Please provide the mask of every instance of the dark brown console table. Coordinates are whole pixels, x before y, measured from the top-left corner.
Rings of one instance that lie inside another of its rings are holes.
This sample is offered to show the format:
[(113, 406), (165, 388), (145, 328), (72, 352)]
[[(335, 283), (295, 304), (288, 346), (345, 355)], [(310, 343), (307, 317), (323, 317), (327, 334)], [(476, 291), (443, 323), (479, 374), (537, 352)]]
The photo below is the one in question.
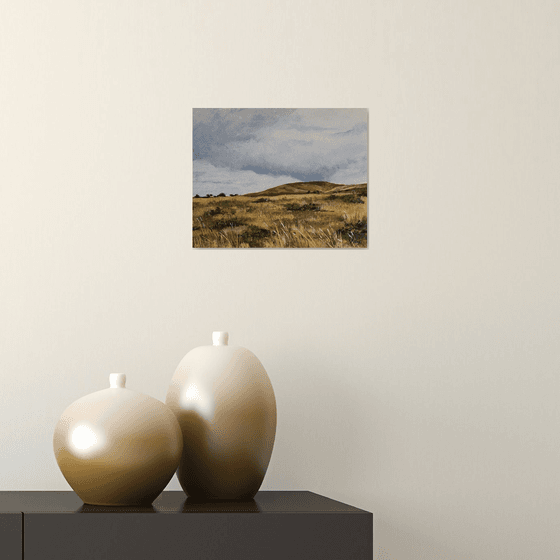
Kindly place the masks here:
[(272, 560), (371, 560), (373, 556), (373, 514), (311, 492), (301, 491), (261, 491), (249, 502), (195, 502), (180, 491), (163, 492), (150, 507), (106, 507), (85, 505), (74, 492), (0, 491), (0, 557), (4, 560)]

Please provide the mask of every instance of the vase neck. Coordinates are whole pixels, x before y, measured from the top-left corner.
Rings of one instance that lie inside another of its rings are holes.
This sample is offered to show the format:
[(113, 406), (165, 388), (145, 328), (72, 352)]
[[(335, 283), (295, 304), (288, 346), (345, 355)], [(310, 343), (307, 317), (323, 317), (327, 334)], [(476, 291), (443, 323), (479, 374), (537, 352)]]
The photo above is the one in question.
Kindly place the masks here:
[(229, 337), (228, 332), (220, 331), (214, 331), (212, 335), (213, 345), (216, 346), (227, 346)]
[(126, 374), (122, 373), (112, 373), (109, 375), (110, 387), (111, 388), (125, 388), (126, 380)]

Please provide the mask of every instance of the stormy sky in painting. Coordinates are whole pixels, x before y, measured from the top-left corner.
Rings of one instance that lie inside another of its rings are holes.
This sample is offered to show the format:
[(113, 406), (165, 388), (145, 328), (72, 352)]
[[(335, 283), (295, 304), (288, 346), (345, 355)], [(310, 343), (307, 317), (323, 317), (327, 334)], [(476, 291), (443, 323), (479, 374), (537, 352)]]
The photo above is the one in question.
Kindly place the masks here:
[(260, 191), (283, 184), (301, 181), (327, 181), (335, 183), (352, 184), (367, 182), (367, 111), (363, 109), (193, 109), (193, 194), (241, 194)]

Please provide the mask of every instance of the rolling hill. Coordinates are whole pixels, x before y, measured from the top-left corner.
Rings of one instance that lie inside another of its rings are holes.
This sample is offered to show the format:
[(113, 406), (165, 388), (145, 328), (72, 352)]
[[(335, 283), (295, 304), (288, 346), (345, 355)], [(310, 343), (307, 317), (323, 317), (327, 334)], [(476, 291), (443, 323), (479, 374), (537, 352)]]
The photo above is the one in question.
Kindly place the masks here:
[(311, 182), (299, 182), (284, 184), (261, 191), (253, 193), (248, 193), (242, 196), (254, 197), (286, 195), (309, 194), (349, 193), (354, 192), (363, 196), (367, 196), (367, 183), (350, 185), (333, 183), (322, 181), (315, 181)]

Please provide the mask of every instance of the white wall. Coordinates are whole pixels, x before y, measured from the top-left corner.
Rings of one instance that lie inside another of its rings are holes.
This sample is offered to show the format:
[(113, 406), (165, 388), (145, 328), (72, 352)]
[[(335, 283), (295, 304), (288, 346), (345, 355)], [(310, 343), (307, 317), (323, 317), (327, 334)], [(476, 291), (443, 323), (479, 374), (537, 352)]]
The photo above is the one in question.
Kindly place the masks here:
[[(560, 5), (554, 1), (282, 1), (41, 1), (2, 0), (0, 8), (0, 490), (68, 490), (53, 458), (51, 433), (62, 410), (76, 398), (105, 387), (110, 371), (126, 371), (130, 387), (164, 400), (168, 382), (181, 357), (193, 347), (209, 343), (212, 330), (229, 330), (231, 342), (251, 348), (266, 366), (276, 391), (279, 419), (275, 449), (263, 489), (308, 489), (374, 512), (379, 560), (498, 560), (559, 559), (560, 453), (560, 294), (560, 188)], [(191, 250), (191, 116), (193, 107), (365, 107), (369, 108), (370, 232), (368, 251)]]

